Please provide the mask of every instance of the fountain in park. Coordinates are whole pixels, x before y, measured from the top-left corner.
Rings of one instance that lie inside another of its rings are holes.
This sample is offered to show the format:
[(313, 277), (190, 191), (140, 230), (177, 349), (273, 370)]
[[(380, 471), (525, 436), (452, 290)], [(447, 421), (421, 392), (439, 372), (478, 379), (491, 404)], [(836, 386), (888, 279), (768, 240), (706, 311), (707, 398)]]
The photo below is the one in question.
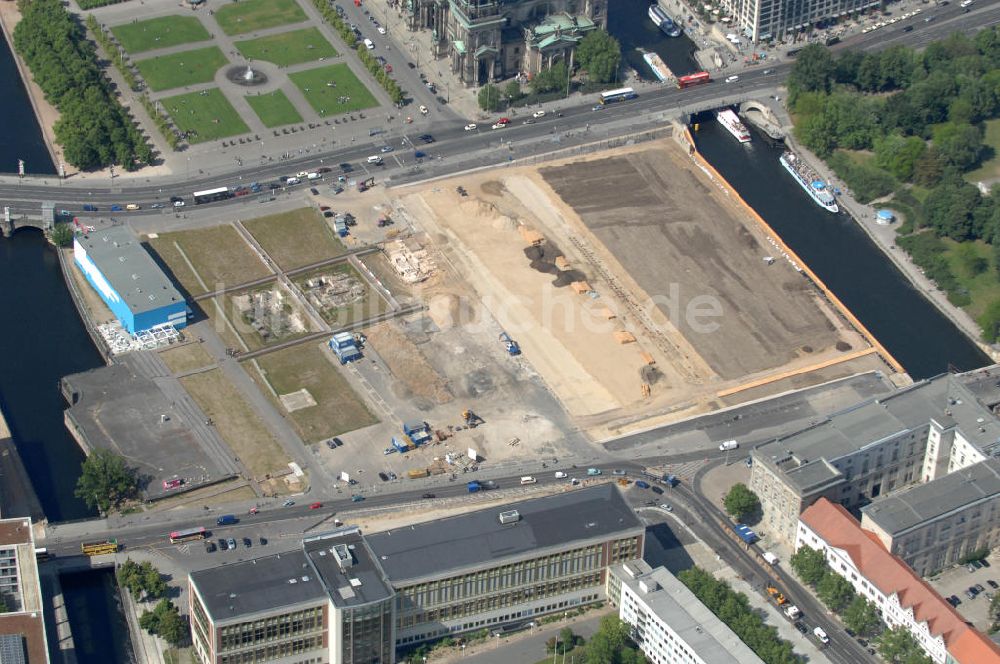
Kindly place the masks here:
[(226, 76), (229, 81), (235, 84), (247, 87), (257, 86), (266, 83), (268, 79), (267, 75), (258, 69), (254, 69), (252, 65), (252, 60), (248, 60), (246, 67), (238, 65), (229, 68), (226, 73)]

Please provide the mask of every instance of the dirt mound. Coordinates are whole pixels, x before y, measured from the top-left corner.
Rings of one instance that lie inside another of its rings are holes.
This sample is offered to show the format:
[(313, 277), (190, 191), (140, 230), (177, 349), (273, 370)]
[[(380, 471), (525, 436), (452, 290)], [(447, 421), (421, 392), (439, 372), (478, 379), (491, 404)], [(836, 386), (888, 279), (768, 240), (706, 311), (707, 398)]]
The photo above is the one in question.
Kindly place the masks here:
[(480, 188), (484, 194), (497, 197), (501, 196), (506, 192), (506, 188), (502, 182), (494, 180), (484, 182), (480, 187)]

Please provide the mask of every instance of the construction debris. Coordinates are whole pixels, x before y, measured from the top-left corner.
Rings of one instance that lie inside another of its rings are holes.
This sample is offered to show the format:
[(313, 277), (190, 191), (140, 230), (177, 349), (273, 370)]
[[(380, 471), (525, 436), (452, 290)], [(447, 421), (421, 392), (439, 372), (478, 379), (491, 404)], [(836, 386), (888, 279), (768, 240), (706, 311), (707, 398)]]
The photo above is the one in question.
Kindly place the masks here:
[(436, 266), (423, 245), (413, 237), (387, 242), (382, 249), (390, 264), (399, 276), (408, 284), (422, 282), (432, 275)]

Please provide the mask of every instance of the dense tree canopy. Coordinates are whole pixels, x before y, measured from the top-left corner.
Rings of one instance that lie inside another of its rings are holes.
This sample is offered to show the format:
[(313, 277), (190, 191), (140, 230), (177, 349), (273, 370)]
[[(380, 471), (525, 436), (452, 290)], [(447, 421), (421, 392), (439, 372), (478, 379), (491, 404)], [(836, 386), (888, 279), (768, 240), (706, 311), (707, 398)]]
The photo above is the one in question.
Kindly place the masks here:
[(793, 570), (803, 582), (814, 588), (829, 570), (825, 557), (822, 551), (807, 546), (803, 546), (790, 557), (789, 562)]
[(728, 493), (724, 496), (723, 502), (726, 512), (736, 520), (740, 521), (759, 510), (760, 506), (760, 502), (756, 494), (751, 491), (744, 483), (737, 483), (731, 487)]
[(136, 496), (138, 492), (138, 478), (135, 470), (127, 466), (123, 457), (103, 448), (97, 448), (85, 459), (75, 491), (75, 495), (85, 501), (88, 505), (105, 513), (120, 506), (123, 502)]
[(597, 83), (607, 83), (614, 79), (621, 60), (621, 48), (617, 39), (604, 30), (598, 29), (590, 32), (581, 40), (576, 50), (576, 59), (582, 69), (586, 70), (590, 80)]
[(116, 164), (131, 170), (150, 162), (153, 154), (143, 135), (117, 100), (98, 66), (94, 46), (86, 40), (84, 31), (58, 0), (20, 0), (19, 5), (23, 17), (14, 30), (14, 46), (30, 68), (34, 78), (49, 102), (59, 110), (61, 116), (53, 128), (57, 142), (62, 145), (67, 162), (80, 169), (89, 170)]

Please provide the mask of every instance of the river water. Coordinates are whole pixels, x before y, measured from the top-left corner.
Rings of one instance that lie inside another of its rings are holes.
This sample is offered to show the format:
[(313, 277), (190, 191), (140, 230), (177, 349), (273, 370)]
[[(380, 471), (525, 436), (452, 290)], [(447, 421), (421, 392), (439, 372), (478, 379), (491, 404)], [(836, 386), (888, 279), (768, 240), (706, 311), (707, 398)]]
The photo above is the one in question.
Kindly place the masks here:
[(0, 130), (0, 173), (18, 173), (18, 159), (24, 160), (27, 174), (55, 174), (56, 170), (42, 136), (41, 130), (11, 52), (11, 46), (7, 44), (6, 39), (0, 38), (0, 98), (3, 102), (1, 117), (3, 126)]
[[(676, 76), (681, 76), (701, 69), (693, 57), (696, 46), (685, 33), (676, 38), (667, 37), (652, 22), (648, 15), (648, 8), (650, 4), (647, 0), (616, 0), (613, 11), (609, 12), (608, 31), (619, 40), (625, 62), (644, 80), (657, 81), (648, 65), (642, 58), (642, 53), (652, 51), (657, 53)], [(682, 16), (678, 12), (668, 11), (672, 19), (679, 23)]]

